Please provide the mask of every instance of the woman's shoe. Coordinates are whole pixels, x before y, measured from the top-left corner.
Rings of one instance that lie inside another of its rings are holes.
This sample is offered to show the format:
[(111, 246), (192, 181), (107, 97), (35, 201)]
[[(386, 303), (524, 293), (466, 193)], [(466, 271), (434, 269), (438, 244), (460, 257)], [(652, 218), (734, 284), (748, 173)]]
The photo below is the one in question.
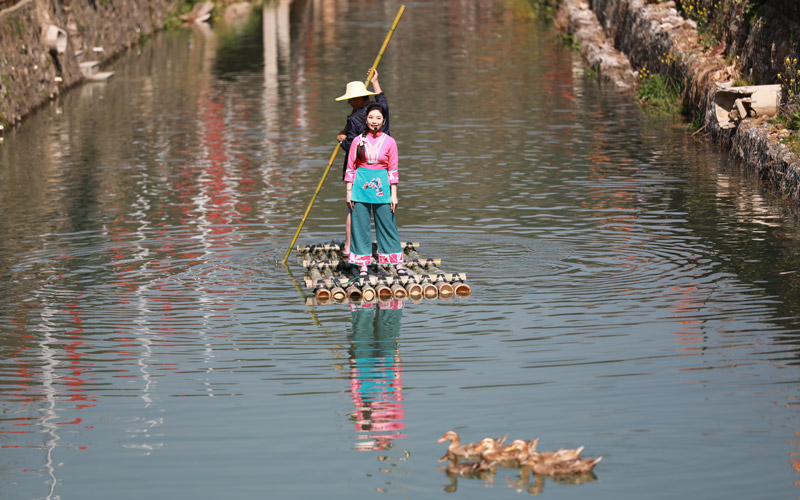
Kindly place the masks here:
[(396, 270), (398, 276), (401, 277), (407, 277), (408, 275), (407, 269), (404, 267), (399, 267), (398, 265), (398, 267)]

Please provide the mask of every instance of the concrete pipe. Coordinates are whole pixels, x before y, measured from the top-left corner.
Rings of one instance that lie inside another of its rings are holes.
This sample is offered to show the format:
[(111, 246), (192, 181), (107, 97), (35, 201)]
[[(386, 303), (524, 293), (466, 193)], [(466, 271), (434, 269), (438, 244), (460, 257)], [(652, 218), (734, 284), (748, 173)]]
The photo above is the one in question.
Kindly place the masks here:
[(66, 51), (68, 40), (68, 36), (66, 31), (54, 25), (48, 25), (44, 31), (44, 45), (51, 51), (53, 51), (60, 55), (65, 53)]
[(715, 116), (721, 129), (733, 129), (743, 120), (750, 117), (773, 116), (777, 114), (780, 108), (781, 96), (781, 88), (780, 84), (753, 86), (729, 87), (718, 83), (713, 99), (713, 107)]

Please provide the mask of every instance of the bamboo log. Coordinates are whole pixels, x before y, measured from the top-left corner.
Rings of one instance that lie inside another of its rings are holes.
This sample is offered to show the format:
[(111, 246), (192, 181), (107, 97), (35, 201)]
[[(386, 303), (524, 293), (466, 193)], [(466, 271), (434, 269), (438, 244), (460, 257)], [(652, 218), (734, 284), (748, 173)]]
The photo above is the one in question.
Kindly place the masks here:
[(362, 296), (362, 292), (358, 287), (354, 285), (353, 285), (348, 286), (346, 290), (347, 297), (351, 300), (360, 300)]
[(384, 284), (379, 284), (375, 288), (376, 294), (380, 300), (387, 300), (392, 298), (393, 294), (392, 289), (388, 286)]
[(455, 292), (454, 286), (445, 281), (439, 281), (435, 283), (435, 285), (438, 291), (440, 297), (448, 297), (452, 296)]
[(374, 301), (377, 295), (376, 291), (373, 287), (369, 285), (364, 285), (361, 290), (362, 295), (362, 299), (369, 302)]
[(453, 284), (455, 291), (456, 295), (463, 297), (463, 296), (467, 296), (471, 295), (471, 287), (467, 284), (463, 282), (454, 282)]
[(326, 288), (324, 288), (320, 287), (315, 290), (315, 295), (316, 299), (321, 301), (324, 300), (329, 300), (331, 297), (331, 291)]
[[(298, 263), (302, 265), (303, 268), (316, 267), (339, 267), (343, 265), (349, 265), (348, 261), (342, 257), (340, 253), (331, 252), (330, 258), (324, 260), (320, 260), (314, 256), (310, 258), (298, 258)], [(441, 265), (441, 259), (437, 258), (425, 258), (418, 260), (409, 260), (404, 263), (408, 268), (415, 264), (422, 269), (429, 263), (435, 266)], [(370, 265), (374, 265), (378, 264), (377, 259), (373, 258)]]
[[(344, 244), (340, 241), (332, 241), (328, 243), (305, 245), (297, 245), (296, 250), (298, 253), (309, 252), (313, 253), (320, 249), (327, 252), (333, 250), (342, 251)], [(407, 242), (401, 241), (401, 249), (418, 249), (420, 246), (420, 242)], [(377, 243), (373, 241), (373, 249), (377, 249)]]
[(307, 288), (316, 288), (320, 287), (320, 284), (323, 280), (322, 276), (318, 268), (308, 268), (307, 276), (305, 280)]
[(392, 295), (397, 299), (403, 299), (407, 297), (407, 291), (400, 283), (396, 283), (391, 286)]
[(414, 281), (409, 281), (405, 284), (405, 288), (409, 296), (413, 298), (416, 297), (421, 297), (423, 292), (422, 286)]
[(423, 296), (428, 299), (433, 299), (437, 297), (439, 292), (437, 287), (433, 284), (429, 282), (421, 284), (423, 291)]
[(342, 288), (338, 286), (334, 286), (330, 291), (333, 299), (336, 300), (341, 300), (347, 297), (347, 295), (346, 291)]

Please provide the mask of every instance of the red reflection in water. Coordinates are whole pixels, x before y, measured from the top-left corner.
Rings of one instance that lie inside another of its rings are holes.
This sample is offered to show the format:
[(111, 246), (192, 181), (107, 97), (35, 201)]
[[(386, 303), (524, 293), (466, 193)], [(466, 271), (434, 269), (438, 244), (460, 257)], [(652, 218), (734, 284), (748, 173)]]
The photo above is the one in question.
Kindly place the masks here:
[(352, 326), (353, 330), (350, 363), (350, 390), (356, 412), (351, 415), (356, 422), (355, 429), (359, 431), (358, 439), (365, 440), (356, 444), (356, 449), (369, 450), (387, 449), (391, 446), (394, 439), (407, 437), (398, 432), (405, 427), (402, 388), (402, 366), (397, 347), (397, 336), (399, 336), (404, 302), (394, 300), (373, 305), (369, 303), (351, 306)]

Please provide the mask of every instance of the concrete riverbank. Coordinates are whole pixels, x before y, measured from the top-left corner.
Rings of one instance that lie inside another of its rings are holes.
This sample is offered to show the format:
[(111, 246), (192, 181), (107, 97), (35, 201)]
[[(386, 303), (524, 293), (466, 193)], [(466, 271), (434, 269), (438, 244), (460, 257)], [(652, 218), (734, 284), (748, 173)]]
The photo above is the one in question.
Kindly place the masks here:
[(598, 74), (601, 82), (607, 82), (620, 91), (629, 92), (636, 87), (636, 70), (642, 68), (667, 76), (683, 84), (683, 108), (688, 115), (694, 115), (703, 132), (721, 148), (729, 151), (748, 168), (755, 170), (773, 189), (800, 206), (800, 157), (781, 142), (790, 132), (762, 117), (744, 119), (736, 128), (721, 129), (712, 105), (719, 83), (731, 84), (743, 78), (755, 85), (776, 84), (787, 57), (795, 58), (797, 48), (792, 41), (799, 39), (800, 6), (788, 0), (767, 3), (731, 2), (728, 9), (717, 12), (718, 20), (724, 27), (721, 39), (714, 47), (702, 43), (695, 21), (682, 17), (673, 1), (657, 2), (638, 0), (561, 0), (556, 20), (559, 27), (572, 34), (584, 59)]
[(15, 124), (37, 107), (47, 102), (84, 79), (86, 70), (82, 71), (81, 64), (90, 65), (95, 69), (163, 27), (167, 17), (175, 8), (180, 0), (150, 0), (143, 2), (136, 0), (93, 1), (49, 0), (24, 0), (17, 2), (3, 2), (5, 8), (0, 13), (0, 125), (7, 127)]

